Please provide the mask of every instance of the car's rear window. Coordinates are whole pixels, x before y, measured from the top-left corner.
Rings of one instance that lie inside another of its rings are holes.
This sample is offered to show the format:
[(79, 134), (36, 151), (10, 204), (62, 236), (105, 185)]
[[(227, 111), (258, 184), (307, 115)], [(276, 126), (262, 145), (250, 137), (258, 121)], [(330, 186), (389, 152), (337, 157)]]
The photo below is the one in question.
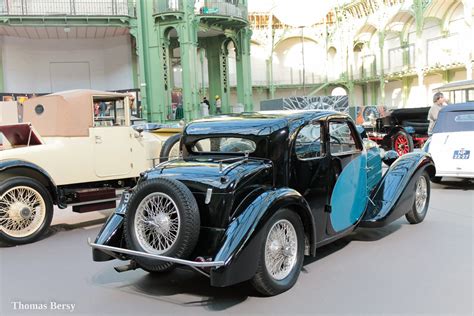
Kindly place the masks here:
[(461, 111), (456, 112), (441, 112), (438, 117), (436, 124), (433, 130), (433, 133), (461, 132), (466, 131), (474, 131), (474, 111)]
[(214, 137), (202, 139), (196, 142), (194, 148), (201, 152), (218, 153), (252, 153), (256, 150), (256, 146), (255, 142), (249, 139), (237, 137)]

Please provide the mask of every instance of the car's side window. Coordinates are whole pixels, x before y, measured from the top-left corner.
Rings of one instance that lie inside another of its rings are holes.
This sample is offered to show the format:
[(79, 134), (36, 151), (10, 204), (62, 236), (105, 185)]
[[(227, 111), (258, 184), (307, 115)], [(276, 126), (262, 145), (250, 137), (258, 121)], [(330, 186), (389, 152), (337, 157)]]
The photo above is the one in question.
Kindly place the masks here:
[(356, 151), (358, 150), (354, 136), (352, 131), (347, 122), (331, 121), (329, 124), (329, 141), (331, 153), (334, 154), (350, 152)]
[(319, 123), (314, 124), (309, 124), (305, 126), (301, 129), (297, 135), (295, 143), (295, 153), (299, 159), (304, 159), (322, 157), (321, 146), (321, 127)]
[(94, 117), (94, 127), (120, 126), (124, 126), (126, 124), (125, 115), (125, 109), (124, 100), (121, 99), (117, 100), (106, 100), (94, 99), (93, 109)]

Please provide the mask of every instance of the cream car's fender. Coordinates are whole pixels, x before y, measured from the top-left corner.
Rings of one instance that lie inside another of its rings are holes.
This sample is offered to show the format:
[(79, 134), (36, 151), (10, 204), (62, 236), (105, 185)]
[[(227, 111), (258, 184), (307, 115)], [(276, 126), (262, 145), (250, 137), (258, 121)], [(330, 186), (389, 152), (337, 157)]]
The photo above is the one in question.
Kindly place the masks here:
[(53, 203), (58, 205), (61, 209), (67, 206), (59, 200), (59, 194), (58, 189), (53, 178), (48, 174), (48, 172), (39, 166), (33, 163), (19, 159), (8, 159), (0, 161), (0, 182), (12, 177), (22, 176), (31, 178), (36, 180), (42, 184), (48, 191), (53, 199)]

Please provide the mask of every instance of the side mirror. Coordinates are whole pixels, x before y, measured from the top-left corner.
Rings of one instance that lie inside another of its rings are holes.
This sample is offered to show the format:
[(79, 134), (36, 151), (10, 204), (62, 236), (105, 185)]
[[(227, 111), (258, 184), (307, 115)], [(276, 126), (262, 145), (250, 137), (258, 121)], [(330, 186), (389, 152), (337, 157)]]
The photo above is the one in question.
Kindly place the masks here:
[(386, 152), (382, 159), (382, 160), (387, 166), (391, 166), (399, 157), (396, 151), (390, 150)]
[(144, 130), (143, 126), (138, 126), (134, 127), (134, 130), (138, 132), (138, 135), (134, 136), (137, 138), (141, 138), (142, 137), (142, 133)]

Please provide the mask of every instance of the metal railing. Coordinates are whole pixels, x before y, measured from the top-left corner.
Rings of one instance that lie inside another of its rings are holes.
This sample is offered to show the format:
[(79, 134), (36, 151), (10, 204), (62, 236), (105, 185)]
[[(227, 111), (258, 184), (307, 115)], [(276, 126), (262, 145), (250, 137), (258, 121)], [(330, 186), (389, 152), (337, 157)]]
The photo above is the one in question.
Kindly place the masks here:
[[(196, 0), (194, 6), (194, 10), (195, 14), (200, 15), (210, 15), (229, 16), (247, 19), (248, 15), (248, 11), (246, 5), (239, 4), (239, 0), (215, 0), (211, 1), (203, 0)], [(185, 4), (183, 0), (154, 0), (154, 12), (155, 14), (184, 11), (184, 6)]]
[(239, 0), (222, 0), (220, 1), (196, 1), (197, 9), (199, 12), (199, 14), (208, 15), (217, 15), (237, 17), (243, 19), (247, 19), (248, 15), (247, 8), (245, 5), (239, 4)]
[(183, 0), (154, 0), (154, 12), (155, 14), (162, 13), (175, 12), (180, 11), (184, 11), (184, 5)]
[(0, 15), (21, 16), (55, 16), (59, 15), (76, 16), (134, 16), (134, 6), (133, 1), (129, 0), (0, 0)]

